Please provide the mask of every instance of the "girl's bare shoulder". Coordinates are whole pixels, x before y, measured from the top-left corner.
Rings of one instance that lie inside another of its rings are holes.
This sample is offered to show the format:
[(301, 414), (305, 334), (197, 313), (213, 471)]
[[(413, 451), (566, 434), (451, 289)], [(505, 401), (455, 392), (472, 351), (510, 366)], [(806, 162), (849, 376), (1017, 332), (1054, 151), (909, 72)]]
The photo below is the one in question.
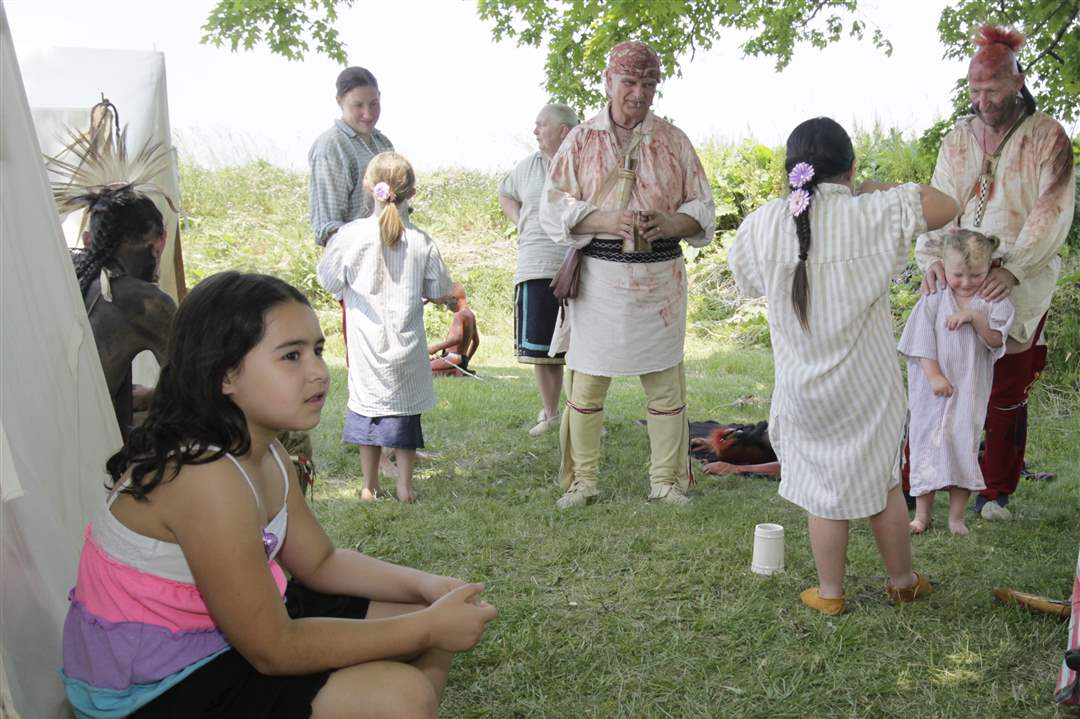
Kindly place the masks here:
[(200, 463), (184, 464), (178, 469), (172, 468), (172, 478), (158, 486), (149, 496), (151, 502), (158, 504), (162, 518), (170, 525), (186, 519), (200, 520), (223, 514), (233, 515), (238, 522), (244, 522), (245, 517), (250, 517), (252, 522), (257, 522), (257, 508), (252, 490), (244, 479), (239, 469), (229, 457), (223, 456)]

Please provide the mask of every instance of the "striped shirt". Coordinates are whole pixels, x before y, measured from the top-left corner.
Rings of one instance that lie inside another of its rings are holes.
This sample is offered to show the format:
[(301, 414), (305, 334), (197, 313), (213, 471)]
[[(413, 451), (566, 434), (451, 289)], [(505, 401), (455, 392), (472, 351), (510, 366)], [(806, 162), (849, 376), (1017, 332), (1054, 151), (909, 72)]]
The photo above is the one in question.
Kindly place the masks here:
[(344, 225), (331, 239), (316, 269), (319, 281), (329, 292), (342, 296), (345, 304), (349, 363), (349, 410), (366, 417), (417, 415), (434, 407), (436, 400), (427, 351), (427, 342), (423, 319), (423, 300), (443, 298), (450, 293), (451, 280), (434, 241), (424, 232), (406, 223), (406, 231), (399, 241), (389, 246), (383, 244), (379, 235), (378, 217), (373, 216)]
[(791, 287), (798, 254), (798, 241), (786, 199), (774, 200), (749, 215), (740, 227), (727, 257), (741, 294), (767, 297), (775, 377), (769, 422), (770, 438), (783, 468), (779, 494), (818, 517), (849, 520), (882, 512), (888, 491), (897, 481), (905, 411), (905, 398), (895, 347), (888, 292), (892, 276), (906, 265), (908, 245), (926, 228), (918, 185), (908, 184), (885, 191), (853, 196), (848, 186), (824, 183), (816, 187), (810, 209), (811, 243), (806, 264), (810, 297), (808, 313), (810, 332), (804, 332), (791, 305)]
[(513, 280), (514, 285), (530, 280), (552, 278), (560, 267), (567, 251), (565, 247), (556, 244), (540, 225), (539, 210), (543, 188), (547, 178), (550, 162), (538, 151), (517, 164), (500, 184), (498, 193), (521, 204), (518, 226), (518, 246), (517, 265)]
[[(1014, 308), (1008, 299), (990, 302), (978, 297), (971, 297), (966, 309), (985, 315), (992, 329), (1001, 333), (1002, 345), (990, 348), (969, 323), (950, 331), (945, 324), (947, 318), (960, 309), (950, 288), (922, 297), (913, 309), (901, 337), (898, 350), (908, 358), (910, 475), (910, 494), (920, 496), (952, 485), (980, 492), (985, 486), (977, 455), (991, 390), (994, 363), (1006, 353), (1005, 341), (1013, 321)], [(948, 398), (935, 395), (919, 361), (920, 357), (935, 360), (955, 391)]]
[(391, 141), (377, 129), (373, 131), (370, 145), (342, 120), (336, 119), (334, 126), (318, 137), (309, 151), (310, 181), (309, 214), (317, 245), (325, 245), (328, 237), (349, 221), (370, 216), (373, 210), (373, 197), (362, 187), (362, 180), (371, 159), (378, 153), (395, 150)]

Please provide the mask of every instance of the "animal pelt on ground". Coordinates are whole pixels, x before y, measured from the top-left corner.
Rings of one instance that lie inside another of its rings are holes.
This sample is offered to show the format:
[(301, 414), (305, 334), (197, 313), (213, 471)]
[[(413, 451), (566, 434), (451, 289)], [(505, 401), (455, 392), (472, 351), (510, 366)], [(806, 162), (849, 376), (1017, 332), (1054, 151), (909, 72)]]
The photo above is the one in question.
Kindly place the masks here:
[(719, 475), (732, 474), (754, 474), (779, 477), (780, 466), (775, 453), (769, 441), (767, 422), (763, 421), (754, 425), (742, 424), (723, 424), (714, 421), (690, 422), (690, 451), (692, 456), (704, 462), (704, 471), (709, 474)]

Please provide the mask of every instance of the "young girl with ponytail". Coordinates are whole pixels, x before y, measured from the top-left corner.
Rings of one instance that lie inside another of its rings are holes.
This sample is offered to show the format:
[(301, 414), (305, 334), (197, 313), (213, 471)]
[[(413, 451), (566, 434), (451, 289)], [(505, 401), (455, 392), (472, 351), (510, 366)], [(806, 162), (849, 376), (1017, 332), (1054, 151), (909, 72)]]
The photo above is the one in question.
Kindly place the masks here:
[(405, 202), (415, 194), (415, 173), (405, 157), (391, 151), (377, 154), (367, 167), (363, 186), (374, 195), (374, 215), (346, 224), (331, 238), (317, 269), (319, 282), (330, 292), (343, 297), (346, 313), (349, 395), (343, 442), (359, 445), (363, 483), (361, 499), (369, 502), (379, 497), (378, 471), (383, 448), (394, 450), (397, 464), (397, 499), (404, 502), (415, 502), (412, 478), (417, 449), (424, 447), (420, 415), (434, 407), (436, 400), (430, 368), (423, 319), (423, 302), (432, 301), (456, 309), (456, 301), (451, 295), (451, 280), (435, 244), (429, 236), (409, 223)]
[(774, 200), (747, 216), (727, 256), (741, 294), (766, 297), (776, 377), (769, 420), (770, 438), (783, 468), (779, 494), (808, 511), (810, 541), (820, 583), (799, 595), (804, 604), (825, 614), (838, 615), (845, 609), (844, 579), (849, 520), (868, 516), (888, 577), (886, 592), (891, 602), (911, 601), (932, 591), (925, 576), (913, 572), (906, 506), (899, 485), (899, 464), (906, 404), (893, 333), (888, 294), (891, 277), (905, 266), (909, 246), (920, 233), (945, 225), (958, 211), (954, 200), (929, 186), (865, 182), (854, 192), (855, 155), (850, 138), (840, 125), (828, 118), (815, 118), (798, 125), (788, 139), (785, 164), (792, 190), (788, 198)]

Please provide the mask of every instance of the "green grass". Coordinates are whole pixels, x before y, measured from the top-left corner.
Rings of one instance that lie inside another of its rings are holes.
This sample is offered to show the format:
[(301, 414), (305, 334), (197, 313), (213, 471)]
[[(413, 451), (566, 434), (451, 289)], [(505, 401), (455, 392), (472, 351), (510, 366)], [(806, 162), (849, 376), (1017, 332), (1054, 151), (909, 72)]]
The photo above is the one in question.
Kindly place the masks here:
[[(497, 177), (447, 170), (421, 179), (416, 222), (435, 236), (454, 277), (466, 284), (484, 339), (473, 365), (484, 379), (438, 379), (439, 404), (424, 417), (425, 435), (437, 458), (418, 467), (418, 505), (360, 504), (357, 451), (340, 443), (347, 391), (337, 306), (312, 281), (318, 254), (306, 223), (306, 179), (262, 162), (217, 173), (183, 165), (182, 183), (188, 216), (184, 242), (189, 279), (232, 266), (276, 273), (310, 293), (323, 321), (334, 385), (320, 426), (313, 432), (318, 476), (312, 504), (335, 541), (387, 560), (487, 583), (486, 597), (501, 610), (479, 647), (456, 660), (442, 710), (449, 717), (1078, 717), (1053, 705), (1052, 688), (1064, 649), (1066, 628), (1053, 620), (993, 604), (989, 589), (1000, 584), (1053, 597), (1067, 596), (1080, 539), (1080, 319), (1076, 247), (1048, 320), (1052, 365), (1033, 393), (1028, 458), (1038, 468), (1059, 473), (1053, 483), (1022, 482), (1012, 505), (1016, 522), (995, 525), (972, 516), (970, 538), (954, 539), (944, 532), (947, 502), (938, 501), (935, 530), (914, 540), (916, 566), (934, 581), (937, 591), (925, 601), (894, 608), (884, 603), (882, 568), (865, 521), (852, 522), (847, 587), (851, 611), (837, 619), (816, 615), (800, 606), (796, 594), (815, 580), (802, 511), (776, 496), (776, 483), (762, 478), (714, 478), (701, 474), (692, 505), (679, 509), (646, 503), (648, 439), (637, 420), (644, 416), (644, 397), (635, 379), (616, 380), (607, 398), (600, 503), (577, 511), (556, 511), (558, 446), (554, 433), (534, 440), (526, 435), (539, 407), (531, 369), (513, 360), (510, 279), (514, 262), (513, 236), (491, 201)], [(767, 418), (773, 365), (762, 307), (735, 297), (721, 242), (700, 253), (689, 253), (692, 281), (687, 366), (691, 418), (750, 422)], [(733, 224), (768, 192), (778, 157), (769, 148), (748, 143), (703, 151), (718, 199)], [(754, 524), (774, 521), (786, 527), (786, 573), (765, 579), (749, 572)], [(859, 140), (866, 147), (882, 147), (879, 167), (914, 167), (910, 151), (891, 132)], [(910, 281), (894, 287), (897, 322), (914, 301)], [(444, 334), (450, 314), (432, 308), (425, 319), (430, 337)]]
[[(973, 517), (969, 539), (955, 539), (937, 528), (914, 542), (918, 569), (929, 573), (938, 590), (929, 600), (892, 608), (882, 598), (883, 571), (865, 521), (853, 522), (847, 582), (852, 611), (837, 619), (814, 615), (798, 603), (797, 593), (815, 580), (802, 511), (777, 496), (775, 482), (758, 478), (700, 478), (694, 503), (685, 510), (647, 504), (648, 437), (638, 423), (645, 401), (636, 380), (615, 381), (607, 403), (601, 503), (569, 513), (555, 510), (558, 451), (554, 433), (534, 440), (525, 434), (539, 407), (529, 370), (512, 363), (509, 337), (493, 335), (473, 364), (485, 380), (438, 379), (439, 406), (424, 417), (426, 438), (438, 457), (418, 472), (419, 505), (403, 506), (391, 501), (366, 506), (356, 500), (358, 465), (355, 450), (339, 443), (346, 388), (342, 360), (333, 355), (334, 389), (315, 439), (319, 474), (313, 504), (336, 541), (389, 560), (487, 583), (486, 596), (501, 613), (478, 648), (458, 659), (444, 705), (446, 717), (662, 717), (899, 716), (918, 711), (933, 717), (1053, 717), (1052, 686), (1064, 647), (1065, 631), (1060, 623), (993, 604), (989, 589), (1000, 584), (1055, 597), (1066, 596), (1080, 541), (1080, 463), (1074, 450), (1080, 422), (1074, 415), (1044, 420), (1035, 406), (1029, 456), (1037, 466), (1060, 473), (1053, 484), (1023, 483), (1015, 498), (1016, 522), (995, 525)], [(687, 356), (692, 418), (755, 421), (766, 417), (772, 360), (768, 351), (727, 349), (695, 340)], [(786, 573), (764, 579), (749, 572), (753, 527), (757, 522), (778, 522), (786, 527)], [(945, 526), (945, 502), (938, 503), (937, 527)]]

